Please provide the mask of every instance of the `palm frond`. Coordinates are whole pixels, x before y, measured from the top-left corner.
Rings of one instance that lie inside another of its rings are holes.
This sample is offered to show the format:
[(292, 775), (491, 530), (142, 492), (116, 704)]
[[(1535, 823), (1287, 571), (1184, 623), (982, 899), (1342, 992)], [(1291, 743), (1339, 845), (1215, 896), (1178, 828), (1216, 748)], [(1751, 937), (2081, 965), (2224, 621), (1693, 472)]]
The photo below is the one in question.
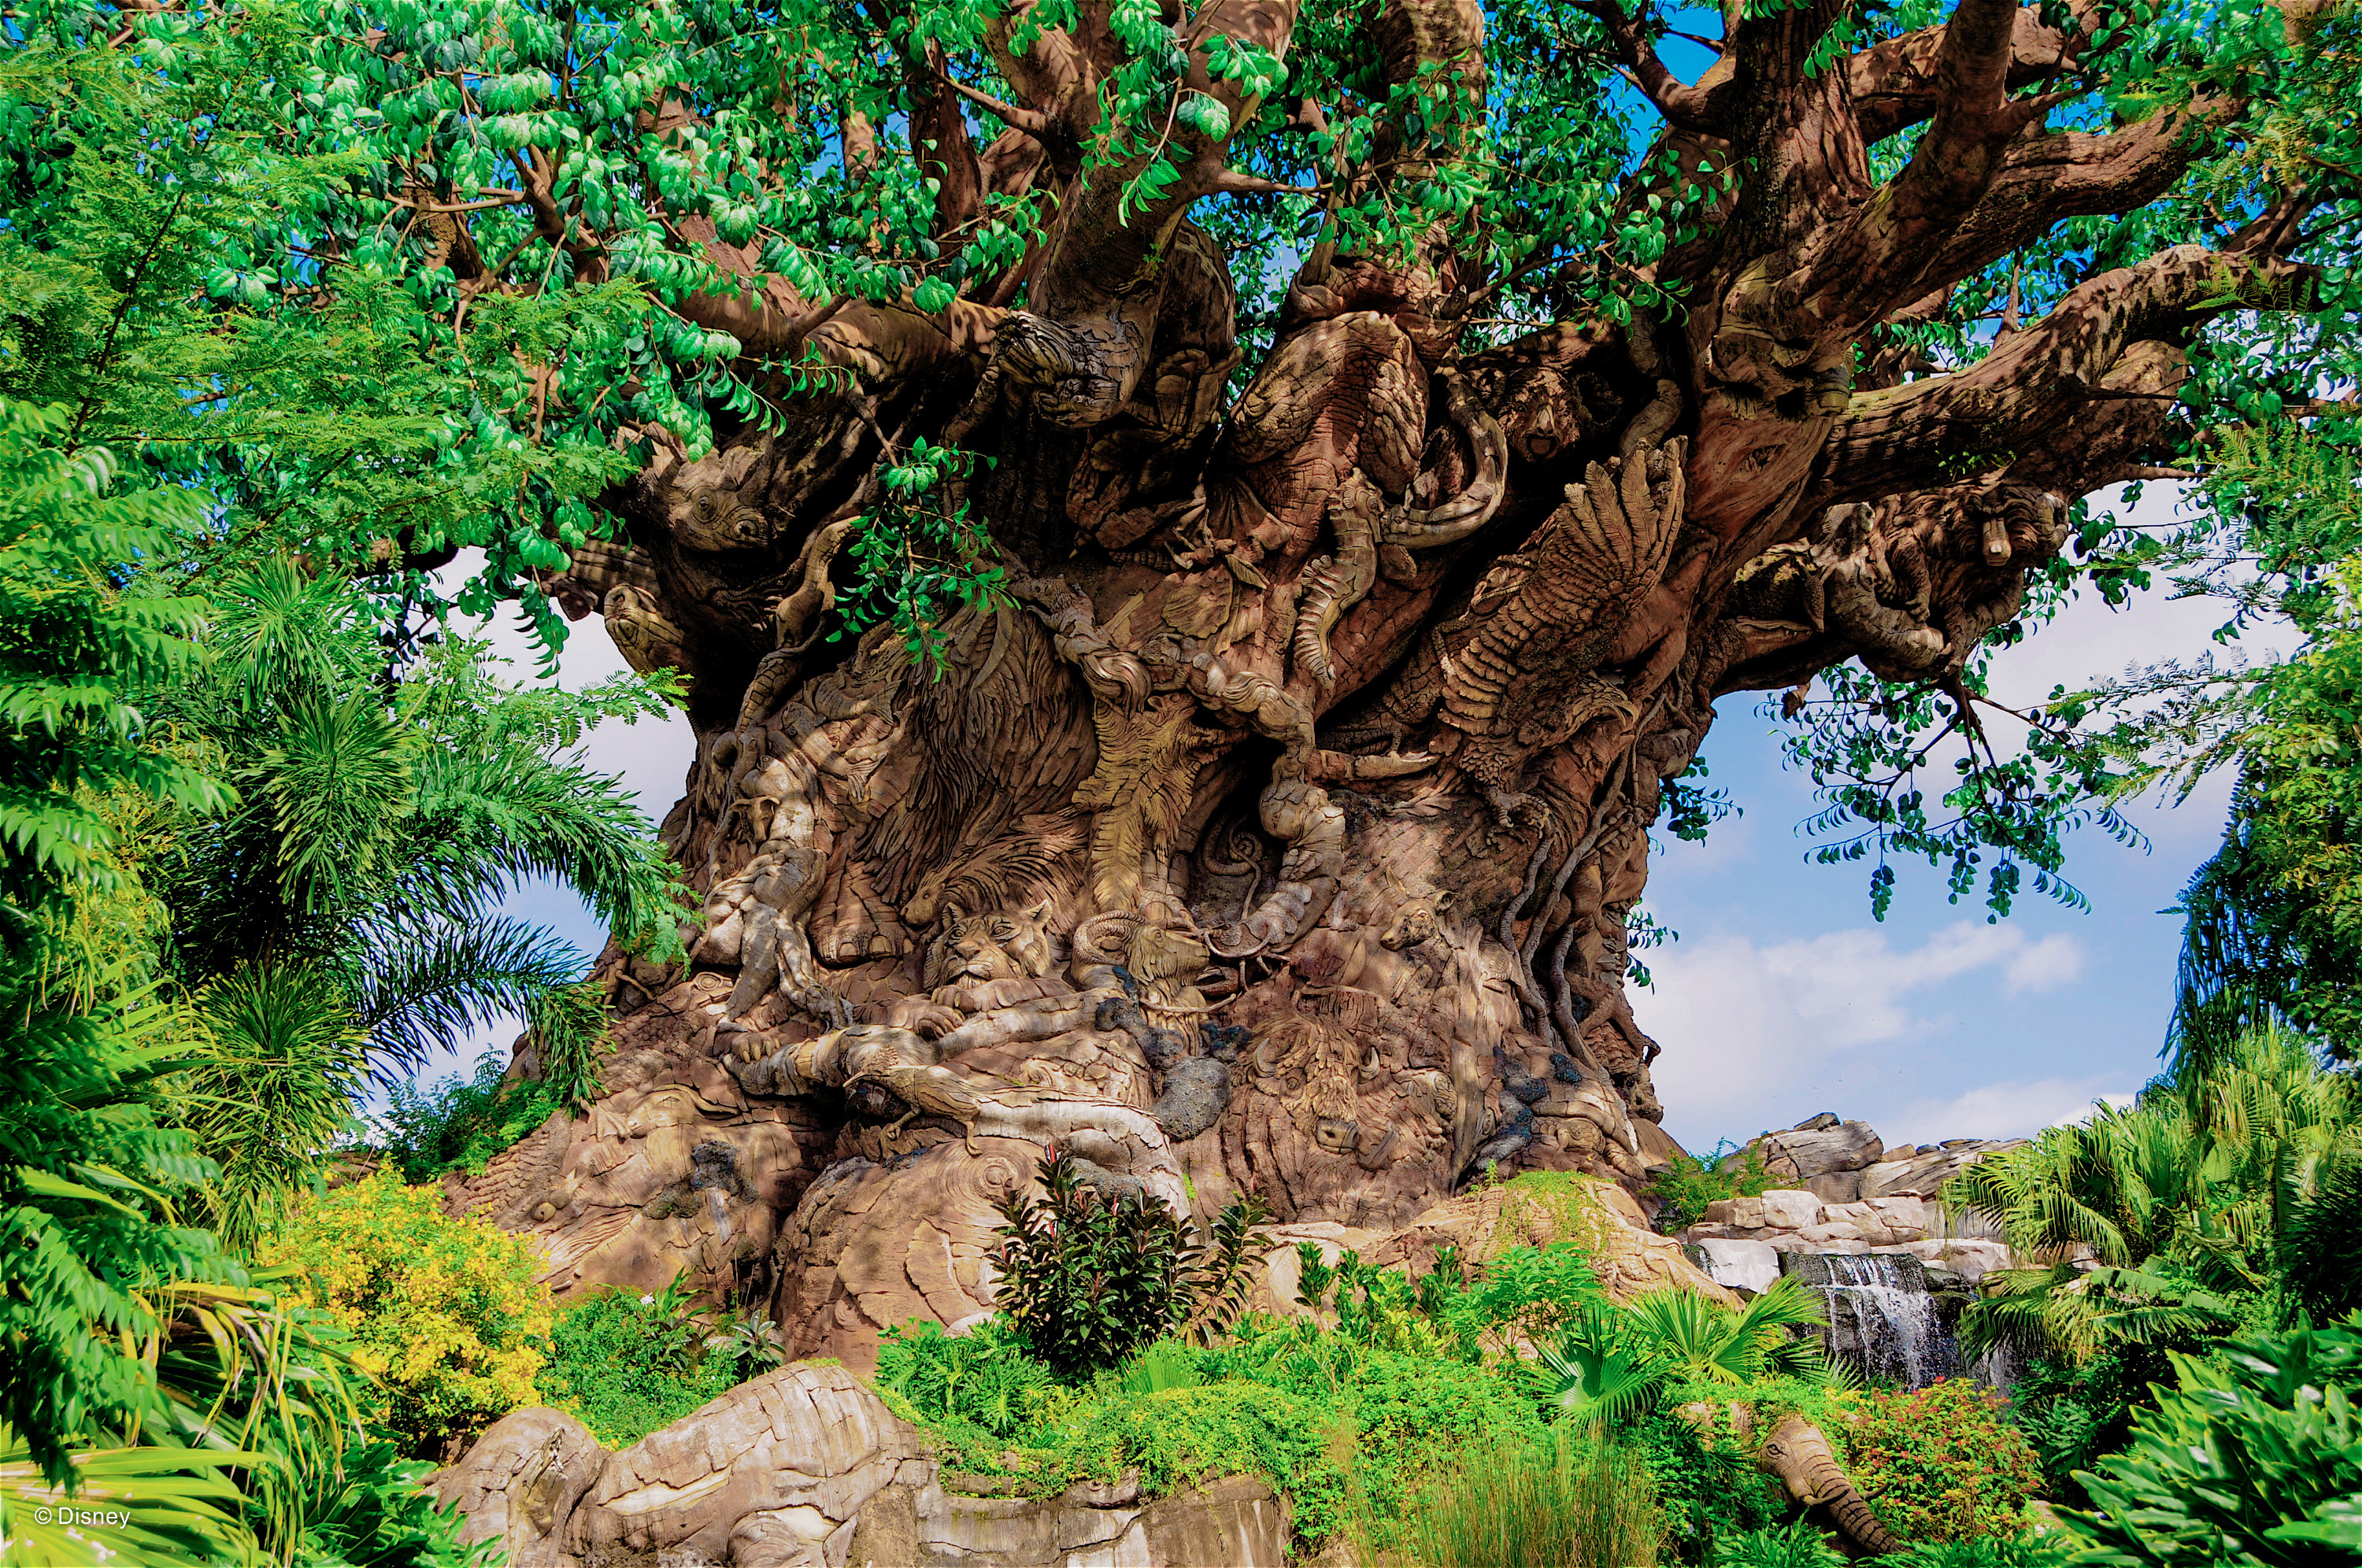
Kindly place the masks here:
[(373, 923), (362, 932), (364, 947), (348, 977), (358, 1019), (370, 1039), (373, 1075), (386, 1082), (399, 1071), (414, 1070), (435, 1048), (454, 1044), (496, 1017), (546, 1018), (575, 1027), (568, 1004), (554, 1002), (551, 994), (578, 985), (588, 966), (582, 954), (545, 928), (506, 916), (493, 915), (468, 924), (440, 920)]
[(320, 1158), (352, 1125), (354, 1105), (364, 1087), (367, 1039), (342, 988), (313, 963), (268, 961), (241, 967), (202, 989), (191, 1011), (202, 1042), (197, 1060), (174, 1088), (178, 1119), (220, 1171), (207, 1189), (215, 1228), (233, 1249), (249, 1253), (296, 1196), (315, 1184)]

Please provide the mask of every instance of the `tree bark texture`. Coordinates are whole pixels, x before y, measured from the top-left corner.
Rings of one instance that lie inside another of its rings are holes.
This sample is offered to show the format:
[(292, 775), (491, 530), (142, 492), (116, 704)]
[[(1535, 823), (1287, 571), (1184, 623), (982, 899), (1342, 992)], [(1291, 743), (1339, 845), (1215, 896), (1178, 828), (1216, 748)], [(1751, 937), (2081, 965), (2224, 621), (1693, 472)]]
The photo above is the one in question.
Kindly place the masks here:
[[(1654, 269), (1685, 297), (1681, 319), (1563, 324), (1466, 353), (1462, 323), (1482, 286), (1440, 229), (1398, 258), (1312, 252), (1241, 393), (1232, 280), (1189, 204), (1238, 184), (1207, 142), (1175, 193), (1118, 222), (1108, 172), (1077, 172), (1075, 125), (1093, 112), (1094, 40), (1051, 28), (1002, 65), (1028, 98), (989, 146), (938, 136), (945, 231), (973, 217), (979, 189), (1055, 188), (1062, 226), (995, 304), (809, 304), (703, 230), (746, 289), (685, 306), (760, 353), (811, 352), (833, 370), (778, 430), (735, 429), (694, 460), (659, 430), (646, 470), (610, 500), (628, 538), (583, 549), (550, 587), (573, 614), (595, 612), (635, 666), (685, 670), (698, 748), (663, 836), (702, 899), (687, 969), (609, 955), (620, 1037), (605, 1099), (577, 1124), (555, 1123), (454, 1198), (541, 1236), (559, 1286), (659, 1284), (677, 1270), (770, 1299), (797, 1352), (866, 1360), (881, 1326), (914, 1313), (955, 1322), (989, 1308), (993, 1207), (1054, 1141), (1096, 1163), (1108, 1183), (1205, 1210), (1253, 1186), (1288, 1220), (1399, 1226), (1489, 1166), (1575, 1168), (1637, 1183), (1662, 1146), (1650, 1039), (1627, 1002), (1628, 916), (1642, 891), (1662, 784), (1689, 767), (1723, 695), (1794, 687), (1850, 657), (1890, 678), (1946, 687), (2066, 540), (2066, 502), (2159, 460), (2186, 348), (2212, 315), (2304, 287), (2263, 234), (2245, 251), (2180, 248), (2096, 276), (1968, 367), (1941, 374), (1890, 345), (1942, 290), (2070, 215), (2137, 206), (2180, 174), (2197, 138), (2149, 122), (2103, 135), (2048, 131), (2025, 87), (2061, 70), (2062, 44), (2032, 7), (1965, 0), (1951, 22), (1810, 74), (1802, 61), (1836, 16), (1827, 0), (1735, 21), (1734, 43), (1695, 87), (1672, 82), (1610, 0), (1601, 10), (1685, 163), (1749, 171), (1705, 230)], [(855, 519), (877, 502), (880, 467), (922, 436), (988, 458), (956, 491), (988, 524), (1009, 578), (999, 603), (953, 618), (943, 667), (920, 667), (887, 630), (831, 641)], [(1484, 18), (1473, 4), (1407, 0), (1374, 23), (1396, 77), (1481, 93)], [(1286, 7), (1239, 4), (1200, 24), (1286, 49)], [(1882, 187), (1869, 177), (1868, 143), (1915, 127), (1918, 153)]]

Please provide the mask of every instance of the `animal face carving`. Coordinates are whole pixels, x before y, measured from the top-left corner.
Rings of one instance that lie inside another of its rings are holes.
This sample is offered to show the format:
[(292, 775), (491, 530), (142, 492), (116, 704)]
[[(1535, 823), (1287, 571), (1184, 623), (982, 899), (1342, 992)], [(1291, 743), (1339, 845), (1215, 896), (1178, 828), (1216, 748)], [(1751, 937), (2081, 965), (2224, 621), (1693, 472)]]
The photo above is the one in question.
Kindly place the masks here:
[(1440, 934), (1441, 917), (1449, 911), (1452, 895), (1448, 891), (1430, 899), (1415, 900), (1404, 906), (1380, 937), (1381, 945), (1390, 952), (1415, 948)]
[(1137, 979), (1145, 982), (1193, 977), (1210, 961), (1206, 944), (1187, 933), (1153, 926), (1142, 926), (1134, 935), (1130, 951), (1130, 968)]
[(946, 904), (936, 933), (927, 945), (922, 959), (922, 986), (929, 990), (966, 981), (1038, 977), (1046, 974), (1052, 964), (1047, 923), (1054, 904), (1046, 898), (1028, 910), (971, 916), (956, 904)]

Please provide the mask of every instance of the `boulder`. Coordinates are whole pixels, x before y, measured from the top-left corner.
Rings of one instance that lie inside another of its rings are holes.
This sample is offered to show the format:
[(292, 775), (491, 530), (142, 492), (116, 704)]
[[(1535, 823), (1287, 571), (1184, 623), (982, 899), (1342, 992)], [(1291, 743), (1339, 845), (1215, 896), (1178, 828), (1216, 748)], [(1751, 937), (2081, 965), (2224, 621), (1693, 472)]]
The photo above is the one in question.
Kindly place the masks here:
[(1855, 1202), (1860, 1196), (1861, 1172), (1849, 1170), (1829, 1172), (1805, 1178), (1805, 1187), (1831, 1205)]
[(899, 1419), (842, 1365), (792, 1365), (747, 1383), (619, 1453), (602, 1449), (572, 1418), (550, 1409), (518, 1410), (496, 1424), (434, 1485), (438, 1499), (466, 1514), (465, 1540), (501, 1542), (514, 1568), (595, 1568), (616, 1562), (730, 1563), (766, 1568), (844, 1568), (855, 1562), (927, 1568), (1067, 1568), (1085, 1563), (1191, 1568), (1211, 1563), (1282, 1568), (1292, 1529), (1288, 1504), (1260, 1480), (1236, 1475), (1143, 1504), (1137, 1486), (1077, 1486), (1051, 1500), (977, 1496), (947, 1488), (924, 1433)]
[(1799, 1230), (1822, 1222), (1826, 1207), (1816, 1195), (1804, 1189), (1773, 1189), (1760, 1195), (1764, 1226), (1787, 1230)]
[(1708, 1238), (1694, 1242), (1694, 1252), (1704, 1269), (1718, 1284), (1737, 1291), (1759, 1294), (1775, 1283), (1781, 1273), (1778, 1252), (1762, 1241)]
[(1787, 1132), (1765, 1135), (1759, 1143), (1767, 1165), (1772, 1171), (1806, 1179), (1831, 1173), (1859, 1171), (1880, 1161), (1884, 1148), (1877, 1133), (1865, 1122), (1850, 1121), (1824, 1125), (1825, 1118), (1814, 1118), (1812, 1122)]
[(1932, 1267), (1940, 1267), (1959, 1275), (1963, 1283), (1973, 1287), (1991, 1271), (2023, 1265), (2007, 1243), (1991, 1240), (1936, 1238), (1908, 1242), (1881, 1250), (1908, 1253)]

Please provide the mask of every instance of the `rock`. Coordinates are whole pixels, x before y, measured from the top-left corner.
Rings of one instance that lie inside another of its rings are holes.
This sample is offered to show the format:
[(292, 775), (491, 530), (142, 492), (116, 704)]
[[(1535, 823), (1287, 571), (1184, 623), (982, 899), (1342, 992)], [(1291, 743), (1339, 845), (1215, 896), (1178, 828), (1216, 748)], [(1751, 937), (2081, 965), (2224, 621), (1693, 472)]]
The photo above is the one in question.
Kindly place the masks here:
[(1679, 1241), (1650, 1231), (1637, 1201), (1617, 1183), (1568, 1172), (1481, 1187), (1435, 1205), (1393, 1233), (1324, 1224), (1277, 1227), (1249, 1298), (1250, 1308), (1292, 1316), (1300, 1275), (1294, 1250), (1299, 1241), (1314, 1242), (1329, 1263), (1349, 1247), (1373, 1265), (1426, 1273), (1441, 1246), (1452, 1246), (1464, 1265), (1479, 1264), (1513, 1246), (1571, 1242), (1584, 1250), (1604, 1286), (1618, 1301), (1668, 1285), (1695, 1290), (1724, 1305), (1737, 1305), (1738, 1299), (1690, 1260)]
[(1760, 1293), (1774, 1284), (1781, 1274), (1778, 1253), (1769, 1244), (1760, 1241), (1707, 1238), (1694, 1242), (1703, 1268), (1716, 1283), (1738, 1291)]
[(1903, 1242), (1897, 1246), (1878, 1250), (1907, 1253), (1932, 1266), (1944, 1268), (1959, 1275), (1965, 1284), (1974, 1286), (1992, 1270), (2022, 1266), (2013, 1250), (2002, 1242), (1983, 1240), (1938, 1238)]
[(1850, 1203), (1860, 1197), (1861, 1173), (1857, 1171), (1833, 1171), (1808, 1177), (1805, 1183), (1805, 1187), (1830, 1204)]
[(1817, 1248), (1828, 1249), (1839, 1243), (1857, 1242), (1867, 1244), (1868, 1239), (1860, 1228), (1853, 1224), (1840, 1221), (1806, 1226), (1798, 1231), (1799, 1239)]
[(1705, 1210), (1704, 1220), (1708, 1223), (1727, 1226), (1737, 1230), (1756, 1230), (1763, 1228), (1765, 1218), (1762, 1199), (1753, 1197), (1741, 1197), (1711, 1202)]
[(497, 1540), (513, 1568), (571, 1568), (577, 1560), (566, 1551), (564, 1528), (579, 1500), (596, 1480), (609, 1455), (577, 1419), (557, 1409), (538, 1408), (514, 1411), (489, 1428), (458, 1462), (432, 1478), (438, 1503), (458, 1508), (469, 1518), (463, 1539), (469, 1542)]
[[(1760, 1143), (1767, 1163), (1773, 1170), (1788, 1169), (1800, 1178), (1807, 1179), (1832, 1172), (1858, 1171), (1879, 1161), (1884, 1149), (1875, 1131), (1863, 1121), (1841, 1121), (1766, 1135)], [(1816, 1117), (1813, 1123), (1820, 1123), (1826, 1119)]]
[(1002, 1220), (996, 1206), (1012, 1192), (1032, 1186), (1039, 1148), (1023, 1139), (978, 1137), (973, 1148), (955, 1137), (885, 1163), (842, 1161), (811, 1187), (779, 1233), (778, 1282), (774, 1311), (793, 1356), (833, 1356), (862, 1374), (874, 1370), (882, 1329), (915, 1317), (951, 1324), (992, 1309), (990, 1257)]
[(1799, 1123), (1792, 1131), (1800, 1132), (1817, 1132), (1840, 1126), (1840, 1120), (1834, 1112), (1822, 1112)]
[(499, 1540), (514, 1568), (593, 1568), (622, 1562), (733, 1563), (767, 1568), (845, 1568), (860, 1563), (911, 1568), (1071, 1568), (1088, 1563), (1189, 1568), (1210, 1563), (1281, 1568), (1292, 1529), (1289, 1506), (1259, 1479), (1236, 1475), (1142, 1505), (1137, 1486), (1079, 1487), (1047, 1501), (968, 1496), (946, 1490), (925, 1434), (898, 1419), (843, 1366), (799, 1364), (756, 1378), (620, 1453), (605, 1451), (571, 1418), (551, 1409), (518, 1410), (496, 1424), (434, 1485), (438, 1499), (466, 1514), (465, 1541)]
[(1825, 1211), (1822, 1200), (1807, 1189), (1772, 1189), (1760, 1196), (1764, 1226), (1797, 1231), (1821, 1222)]

